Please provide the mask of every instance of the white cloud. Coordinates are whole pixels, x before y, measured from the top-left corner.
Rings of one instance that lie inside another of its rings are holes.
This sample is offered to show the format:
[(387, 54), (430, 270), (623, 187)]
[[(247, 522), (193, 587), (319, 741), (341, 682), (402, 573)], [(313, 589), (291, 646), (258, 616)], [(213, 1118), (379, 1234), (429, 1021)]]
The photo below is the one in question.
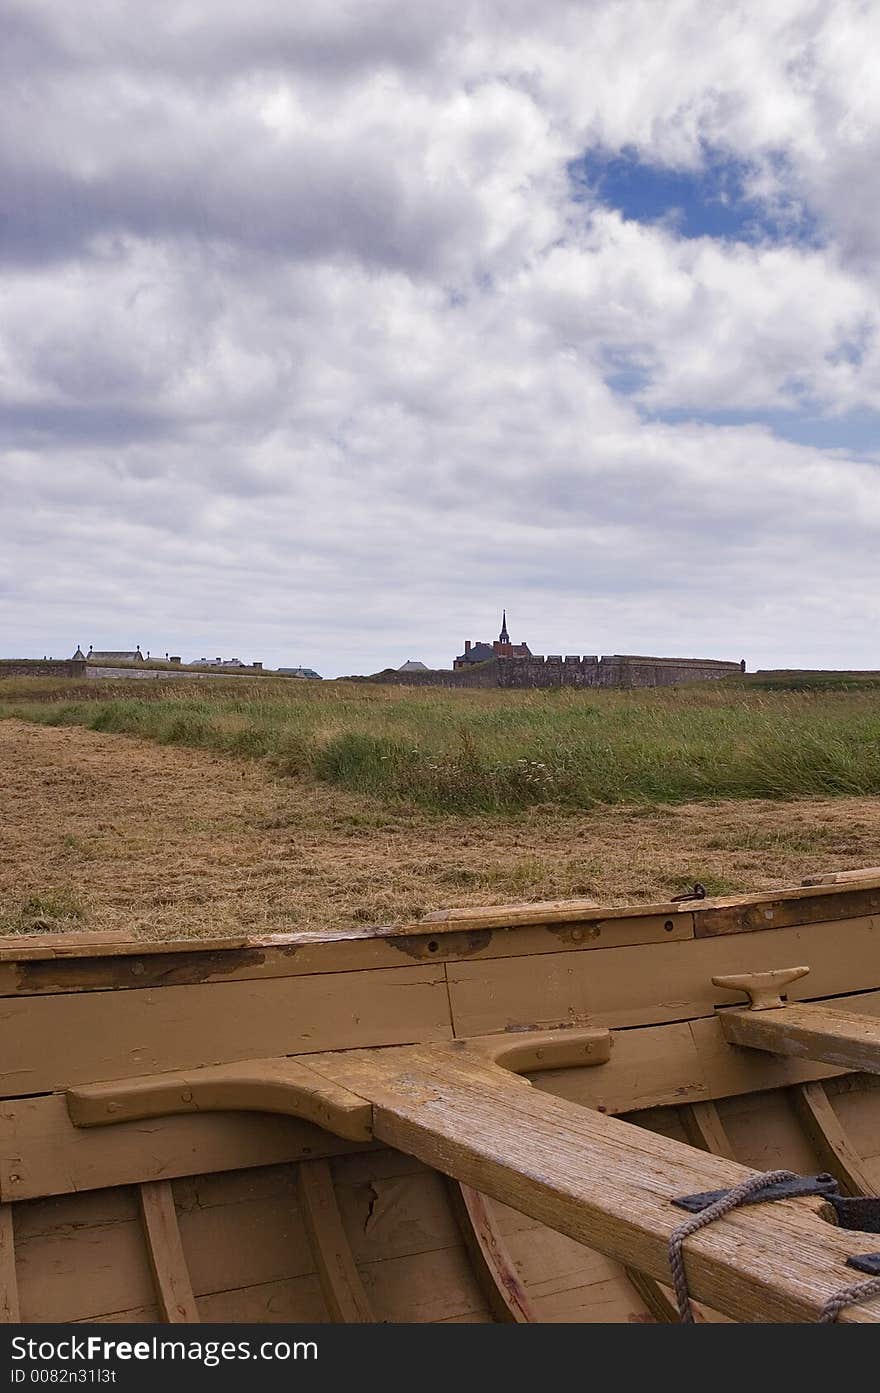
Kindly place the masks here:
[[(0, 170), (11, 192), (0, 237), (0, 415), (8, 448), (1, 462), (5, 524), (0, 590), (5, 652), (72, 648), (77, 643), (234, 652), (336, 672), (371, 669), (411, 656), (447, 662), (465, 637), (490, 637), (503, 602), (536, 651), (676, 650), (775, 662), (877, 663), (869, 636), (876, 618), (877, 460), (780, 440), (761, 419), (768, 412), (838, 416), (844, 446), (847, 412), (880, 409), (875, 165), (878, 97), (867, 66), (879, 19), (872, 5), (684, 3), (496, 4), (474, 0), (423, 7), (387, 0), (350, 6), (159, 2), (152, 5), (8, 1)], [(820, 227), (815, 244), (684, 239), (670, 226), (630, 222), (597, 201), (574, 202), (566, 168), (591, 145), (697, 170), (708, 146), (744, 163), (757, 196), (801, 204)], [(743, 424), (712, 425), (726, 411)]]

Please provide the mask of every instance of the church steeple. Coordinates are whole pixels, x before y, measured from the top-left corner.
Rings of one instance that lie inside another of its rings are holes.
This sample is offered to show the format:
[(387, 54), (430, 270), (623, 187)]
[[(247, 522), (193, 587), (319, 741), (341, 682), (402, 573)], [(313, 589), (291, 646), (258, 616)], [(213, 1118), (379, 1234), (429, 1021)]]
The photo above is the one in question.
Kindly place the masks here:
[(502, 626), (498, 641), (503, 644), (509, 644), (510, 640), (506, 624), (506, 609), (503, 612)]

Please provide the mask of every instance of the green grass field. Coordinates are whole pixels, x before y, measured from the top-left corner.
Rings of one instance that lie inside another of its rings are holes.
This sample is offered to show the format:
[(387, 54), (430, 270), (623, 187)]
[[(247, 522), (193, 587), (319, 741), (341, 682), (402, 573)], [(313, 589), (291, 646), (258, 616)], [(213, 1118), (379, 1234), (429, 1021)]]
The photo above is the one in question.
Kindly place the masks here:
[(76, 724), (96, 730), (221, 751), (265, 761), (282, 773), (441, 812), (510, 812), (541, 804), (584, 809), (603, 803), (658, 804), (714, 798), (784, 798), (815, 795), (866, 795), (880, 792), (880, 690), (768, 691), (738, 682), (639, 692), (515, 691), (454, 691), (343, 683), (299, 683), (238, 679), (206, 689), (202, 683), (101, 684), (17, 678), (0, 684), (0, 713), (55, 725)]

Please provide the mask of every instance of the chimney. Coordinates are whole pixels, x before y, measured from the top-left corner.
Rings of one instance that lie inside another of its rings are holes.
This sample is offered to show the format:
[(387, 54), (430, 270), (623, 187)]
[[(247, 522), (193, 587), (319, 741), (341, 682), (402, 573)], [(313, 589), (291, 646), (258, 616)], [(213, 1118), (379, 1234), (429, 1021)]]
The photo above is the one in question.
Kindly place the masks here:
[(464, 648), (466, 654), (470, 652), (471, 648), (471, 640), (465, 640)]

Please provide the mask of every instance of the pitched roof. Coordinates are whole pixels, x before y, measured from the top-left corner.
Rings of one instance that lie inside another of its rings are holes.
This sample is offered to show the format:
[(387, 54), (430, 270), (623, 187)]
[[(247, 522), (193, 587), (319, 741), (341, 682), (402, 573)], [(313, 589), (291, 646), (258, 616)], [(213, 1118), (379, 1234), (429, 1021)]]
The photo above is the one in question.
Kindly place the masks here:
[(477, 663), (489, 660), (495, 656), (494, 651), (491, 645), (479, 642), (472, 645), (471, 649), (467, 652), (460, 655), (456, 658), (455, 662)]
[(107, 651), (90, 649), (87, 656), (89, 660), (108, 661), (143, 661), (143, 656), (139, 649), (132, 651)]
[(428, 670), (425, 664), (416, 660), (408, 660), (398, 668), (398, 672), (424, 671)]

